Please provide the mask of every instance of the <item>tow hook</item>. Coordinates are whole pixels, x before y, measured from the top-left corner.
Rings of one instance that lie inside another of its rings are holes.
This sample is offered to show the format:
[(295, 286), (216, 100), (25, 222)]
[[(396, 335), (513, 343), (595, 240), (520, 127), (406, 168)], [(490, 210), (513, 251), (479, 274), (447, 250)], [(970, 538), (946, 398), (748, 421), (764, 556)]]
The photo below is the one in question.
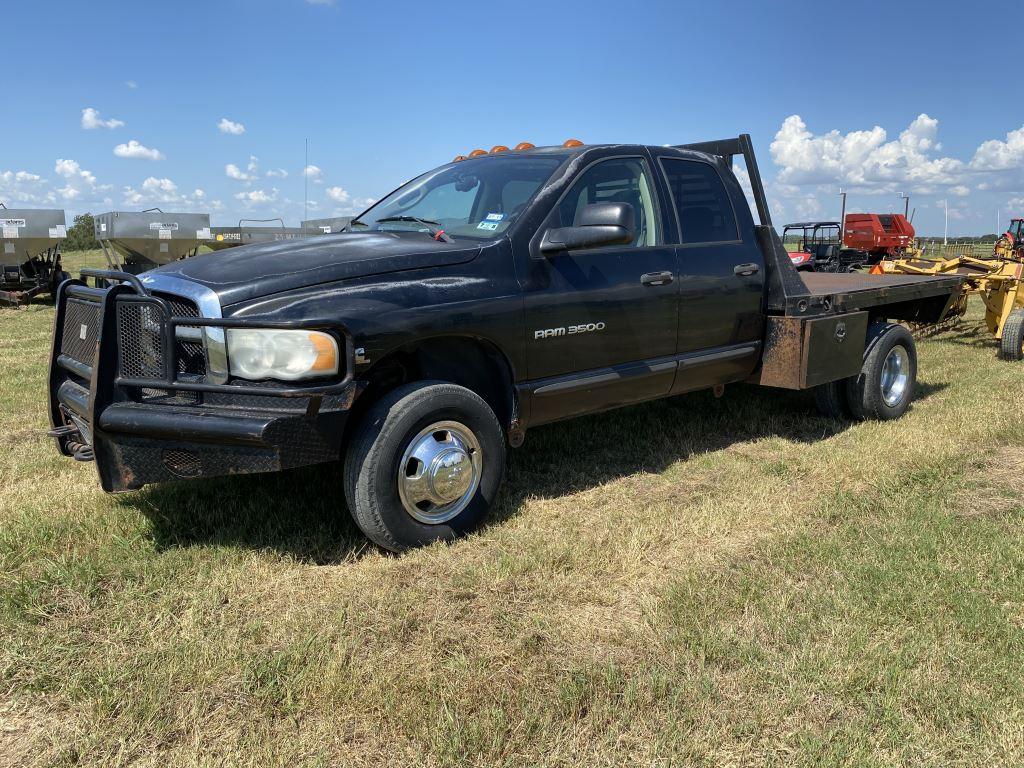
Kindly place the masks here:
[(82, 440), (80, 431), (75, 425), (64, 425), (50, 430), (46, 433), (49, 437), (59, 438), (69, 438), (66, 444), (67, 450), (71, 453), (74, 460), (81, 462), (89, 462), (94, 460), (94, 452), (92, 446)]

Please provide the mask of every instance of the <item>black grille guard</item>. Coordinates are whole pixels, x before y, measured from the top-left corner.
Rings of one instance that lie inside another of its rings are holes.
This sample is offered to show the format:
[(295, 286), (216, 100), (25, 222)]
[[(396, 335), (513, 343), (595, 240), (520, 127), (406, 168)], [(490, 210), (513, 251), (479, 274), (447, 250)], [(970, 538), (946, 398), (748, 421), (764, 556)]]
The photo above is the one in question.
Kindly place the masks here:
[[(99, 415), (113, 403), (130, 401), (129, 392), (132, 388), (154, 388), (167, 390), (310, 399), (306, 410), (315, 413), (326, 396), (343, 394), (350, 389), (354, 367), (354, 348), (350, 333), (334, 324), (302, 321), (268, 321), (255, 318), (204, 318), (175, 316), (169, 302), (147, 290), (137, 276), (117, 271), (82, 269), (81, 278), (92, 277), (110, 284), (108, 288), (89, 287), (82, 279), (67, 279), (58, 288), (48, 377), (51, 432), (65, 455), (78, 455), (75, 445), (91, 442), (102, 453)], [(215, 383), (178, 378), (175, 330), (180, 326), (222, 328), (260, 328), (316, 330), (331, 334), (338, 342), (343, 355), (344, 372), (342, 378), (328, 382), (303, 386), (260, 386), (242, 383)], [(121, 348), (118, 337), (118, 307), (128, 303), (146, 304), (162, 312), (163, 376), (130, 378), (121, 375)], [(62, 353), (68, 298), (93, 302), (99, 305), (98, 327), (88, 338), (95, 339), (91, 365)], [(76, 435), (70, 424), (85, 424), (91, 435)]]
[[(119, 271), (82, 269), (81, 277), (91, 277), (116, 283), (111, 289), (89, 288), (83, 281), (71, 279), (62, 284), (58, 292), (57, 310), (51, 367), (55, 363), (81, 376), (86, 371), (82, 365), (62, 360), (59, 347), (63, 336), (65, 297), (74, 297), (101, 303), (100, 327), (96, 340), (97, 349), (94, 359), (98, 365), (110, 344), (104, 344), (104, 338), (117, 339), (115, 306), (120, 303), (141, 303), (155, 305), (162, 309), (164, 328), (163, 340), (166, 376), (157, 377), (121, 377), (119, 359), (115, 368), (114, 385), (121, 387), (153, 387), (167, 390), (284, 397), (306, 397), (342, 394), (351, 380), (354, 367), (354, 346), (350, 333), (334, 324), (301, 321), (270, 321), (257, 318), (212, 318), (176, 316), (167, 300), (150, 292), (135, 275)], [(331, 383), (281, 387), (227, 383), (221, 384), (177, 379), (177, 355), (174, 342), (179, 327), (197, 328), (250, 328), (315, 330), (327, 333), (334, 337), (343, 353), (344, 377)], [(112, 330), (107, 327), (111, 321), (116, 327)]]

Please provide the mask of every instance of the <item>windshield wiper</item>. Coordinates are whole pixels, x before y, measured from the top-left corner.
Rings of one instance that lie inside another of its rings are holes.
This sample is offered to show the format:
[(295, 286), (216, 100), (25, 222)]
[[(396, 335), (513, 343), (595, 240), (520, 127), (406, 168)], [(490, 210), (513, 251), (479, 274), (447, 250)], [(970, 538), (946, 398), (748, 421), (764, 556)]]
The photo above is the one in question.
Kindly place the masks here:
[(439, 227), (443, 226), (438, 222), (409, 215), (397, 215), (393, 216), (383, 217), (377, 220), (377, 224), (389, 222), (406, 222), (417, 223), (425, 227), (433, 239), (451, 242), (450, 237)]
[(417, 217), (409, 215), (396, 215), (379, 218), (376, 223), (393, 222), (411, 222), (418, 223), (426, 227), (432, 234), (436, 233), (434, 227), (441, 227), (440, 223), (432, 220), (427, 220)]

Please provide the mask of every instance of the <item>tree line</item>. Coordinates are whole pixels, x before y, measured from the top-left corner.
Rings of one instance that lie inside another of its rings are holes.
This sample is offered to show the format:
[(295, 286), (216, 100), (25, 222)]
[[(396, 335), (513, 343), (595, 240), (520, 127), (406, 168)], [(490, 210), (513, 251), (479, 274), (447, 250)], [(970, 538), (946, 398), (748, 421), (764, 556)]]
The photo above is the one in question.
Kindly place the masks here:
[(95, 237), (93, 216), (88, 212), (74, 217), (73, 225), (67, 230), (67, 236), (61, 245), (62, 251), (77, 251), (99, 249), (100, 245)]

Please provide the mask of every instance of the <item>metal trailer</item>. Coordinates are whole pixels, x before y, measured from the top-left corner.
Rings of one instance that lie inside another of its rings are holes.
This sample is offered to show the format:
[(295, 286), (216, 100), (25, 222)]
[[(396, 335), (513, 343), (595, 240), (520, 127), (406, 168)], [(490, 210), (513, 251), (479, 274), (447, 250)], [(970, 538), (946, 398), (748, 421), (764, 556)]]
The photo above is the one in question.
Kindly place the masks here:
[(55, 295), (55, 288), (69, 275), (61, 270), (60, 242), (66, 237), (66, 219), (64, 210), (50, 209), (8, 209), (0, 203), (0, 304), (18, 305), (28, 303), (34, 296), (47, 292)]
[(305, 231), (315, 235), (324, 234), (335, 234), (341, 232), (351, 221), (355, 217), (334, 217), (301, 221), (301, 228)]
[(212, 238), (209, 215), (196, 213), (168, 213), (155, 208), (140, 212), (108, 212), (94, 217), (95, 237), (100, 243), (110, 269), (136, 274), (157, 266), (195, 255), (200, 245), (209, 244)]
[[(282, 219), (278, 218), (260, 220), (242, 219), (236, 227), (211, 227), (212, 238), (207, 245), (214, 250), (219, 250), (244, 245), (288, 240), (310, 236), (312, 233), (300, 228), (286, 227)], [(280, 223), (280, 227), (258, 226), (246, 226), (252, 222), (263, 223), (276, 221)]]

